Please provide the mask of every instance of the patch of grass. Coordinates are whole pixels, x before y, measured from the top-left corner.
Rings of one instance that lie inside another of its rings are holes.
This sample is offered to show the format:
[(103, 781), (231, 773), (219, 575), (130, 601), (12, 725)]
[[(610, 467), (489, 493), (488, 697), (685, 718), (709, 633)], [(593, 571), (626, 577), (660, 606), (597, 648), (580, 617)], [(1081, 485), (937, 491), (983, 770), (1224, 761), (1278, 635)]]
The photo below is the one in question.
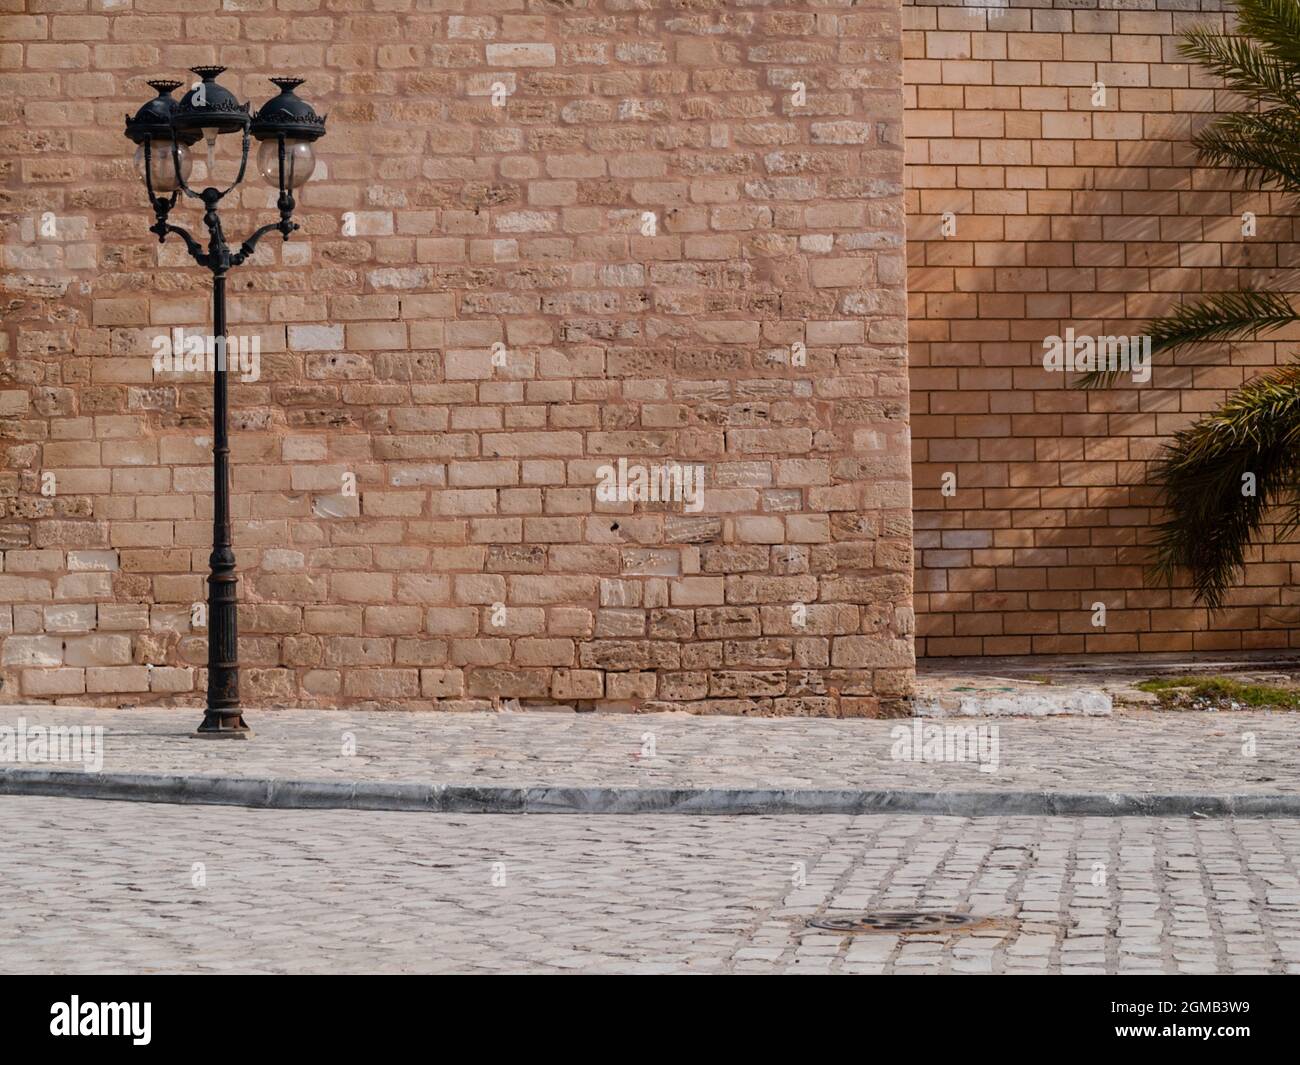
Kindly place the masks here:
[(1222, 705), (1231, 702), (1250, 707), (1279, 707), (1287, 709), (1300, 709), (1300, 691), (1268, 685), (1243, 683), (1227, 677), (1168, 677), (1147, 679), (1135, 685), (1136, 689), (1157, 694), (1164, 703), (1176, 703), (1183, 697), (1208, 699)]

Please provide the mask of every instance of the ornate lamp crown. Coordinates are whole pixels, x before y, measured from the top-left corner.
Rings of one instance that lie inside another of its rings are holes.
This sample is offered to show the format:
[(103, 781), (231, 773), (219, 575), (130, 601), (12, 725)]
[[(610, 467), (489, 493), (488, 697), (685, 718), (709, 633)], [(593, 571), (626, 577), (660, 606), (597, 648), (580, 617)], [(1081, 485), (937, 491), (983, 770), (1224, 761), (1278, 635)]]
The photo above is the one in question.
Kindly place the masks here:
[(260, 141), (283, 135), (288, 137), (311, 141), (324, 135), (326, 117), (318, 115), (309, 102), (294, 94), (294, 89), (303, 83), (305, 79), (293, 77), (276, 77), (269, 79), (281, 90), (278, 95), (267, 101), (252, 120), (251, 134)]
[(185, 94), (176, 106), (172, 123), (178, 131), (189, 131), (204, 128), (215, 129), (221, 134), (245, 130), (249, 124), (249, 103), (241, 104), (231, 91), (214, 81), (227, 68), (220, 66), (199, 66), (189, 69), (202, 79), (200, 84)]
[[(134, 116), (126, 116), (125, 135), (135, 143), (141, 143), (148, 137), (154, 140), (173, 140), (172, 118), (178, 103), (170, 94), (183, 84), (179, 81), (168, 79), (155, 79), (146, 83), (159, 94), (139, 109)], [(194, 143), (200, 136), (197, 130), (178, 136), (182, 143)]]

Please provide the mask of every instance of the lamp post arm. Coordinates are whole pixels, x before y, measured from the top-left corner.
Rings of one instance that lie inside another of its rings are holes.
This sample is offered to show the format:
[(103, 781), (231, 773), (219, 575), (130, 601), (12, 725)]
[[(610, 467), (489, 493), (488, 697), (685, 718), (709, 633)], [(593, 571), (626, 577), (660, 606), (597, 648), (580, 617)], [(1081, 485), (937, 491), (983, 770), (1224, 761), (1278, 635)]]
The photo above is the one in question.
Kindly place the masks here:
[(287, 240), (290, 231), (291, 232), (300, 228), (296, 223), (283, 221), (270, 223), (260, 227), (246, 240), (242, 244), (239, 250), (230, 257), (232, 266), (240, 265), (253, 254), (256, 246), (262, 237), (273, 231), (280, 231)]
[(191, 257), (201, 266), (209, 266), (210, 261), (209, 257), (203, 250), (199, 242), (184, 228), (166, 222), (164, 217), (160, 217), (153, 227), (149, 229), (159, 237), (159, 242), (163, 243), (168, 234), (176, 234), (183, 240)]
[[(273, 231), (279, 231), (286, 242), (291, 233), (301, 227), (290, 219), (295, 206), (294, 197), (287, 187), (285, 179), (286, 147), (285, 137), (281, 134), (278, 138), (278, 184), (280, 191), (276, 204), (280, 215), (279, 221), (261, 226), (242, 244), (239, 250), (231, 259), (233, 265), (239, 265), (254, 253), (255, 247), (262, 237)], [(247, 136), (246, 134), (244, 158), (246, 163), (247, 157)]]
[[(145, 180), (147, 192), (157, 220), (149, 231), (157, 235), (160, 243), (164, 242), (168, 233), (173, 233), (181, 237), (185, 243), (190, 254), (200, 265), (207, 266), (209, 261), (198, 242), (184, 228), (168, 223), (167, 218), (171, 209), (176, 205), (180, 192), (174, 190), (169, 197), (157, 194), (153, 188), (152, 173), (152, 137), (146, 135), (143, 142)], [(177, 147), (177, 142), (173, 139), (172, 146), (173, 162), (179, 180), (181, 169)]]

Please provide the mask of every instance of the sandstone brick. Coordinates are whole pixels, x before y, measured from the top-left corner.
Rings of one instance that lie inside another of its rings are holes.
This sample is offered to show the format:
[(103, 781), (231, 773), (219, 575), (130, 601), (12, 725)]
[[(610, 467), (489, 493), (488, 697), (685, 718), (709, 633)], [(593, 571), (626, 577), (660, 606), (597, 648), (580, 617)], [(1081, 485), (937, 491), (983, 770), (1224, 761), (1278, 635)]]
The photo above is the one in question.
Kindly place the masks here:
[(61, 666), (64, 661), (64, 640), (50, 636), (21, 636), (15, 635), (5, 638), (0, 649), (0, 664), (7, 666), (22, 667), (42, 667)]
[(909, 665), (912, 659), (912, 649), (909, 641), (898, 639), (888, 640), (875, 636), (839, 636), (834, 639), (832, 646), (832, 664), (836, 666), (862, 667), (867, 666), (886, 666), (903, 667)]
[(631, 672), (627, 673), (605, 673), (606, 696), (612, 700), (641, 700), (653, 698), (656, 692), (658, 677), (654, 672), (640, 673)]
[(406, 700), (420, 696), (420, 671), (413, 669), (368, 669), (348, 671), (344, 676), (344, 694), (358, 698), (389, 700)]
[(505, 43), (501, 44), (488, 44), (486, 48), (487, 61), (492, 66), (535, 67), (554, 66), (556, 62), (555, 45), (547, 43)]
[(139, 693), (149, 691), (149, 667), (141, 665), (92, 667), (85, 669), (86, 693)]
[(76, 667), (126, 665), (132, 662), (131, 638), (124, 635), (93, 635), (87, 636), (71, 637), (65, 640), (64, 659), (67, 665)]
[(422, 608), (415, 606), (396, 607), (392, 606), (365, 607), (364, 616), (364, 630), (367, 634), (380, 635), (392, 635), (416, 633), (422, 630), (424, 621)]
[(670, 600), (674, 605), (689, 606), (700, 606), (719, 605), (724, 601), (725, 587), (723, 577), (686, 577), (669, 582)]
[(195, 687), (193, 669), (161, 666), (153, 668), (150, 674), (150, 690), (154, 692), (171, 693), (180, 693), (193, 691)]
[(582, 670), (560, 669), (554, 672), (551, 684), (551, 695), (558, 700), (595, 700), (604, 697), (604, 674), (596, 670)]
[(86, 691), (85, 671), (79, 668), (28, 668), (23, 670), (21, 683), (23, 694), (35, 697), (46, 697), (62, 695), (81, 694)]
[(514, 648), (514, 661), (523, 666), (567, 666), (573, 664), (575, 656), (574, 644), (572, 640), (562, 639), (544, 639), (524, 638), (517, 641)]
[(420, 671), (421, 683), (421, 693), (424, 698), (458, 698), (464, 695), (465, 682), (463, 672), (458, 669), (424, 669)]

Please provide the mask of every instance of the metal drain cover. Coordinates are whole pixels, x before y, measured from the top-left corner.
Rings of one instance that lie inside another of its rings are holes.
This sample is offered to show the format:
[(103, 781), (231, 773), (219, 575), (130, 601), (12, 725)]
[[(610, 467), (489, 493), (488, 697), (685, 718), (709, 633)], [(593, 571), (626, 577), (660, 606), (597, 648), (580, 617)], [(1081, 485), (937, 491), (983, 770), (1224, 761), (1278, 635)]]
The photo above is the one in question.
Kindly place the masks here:
[(981, 923), (984, 919), (976, 915), (954, 912), (930, 911), (879, 911), (871, 913), (809, 919), (807, 927), (842, 933), (937, 933), (970, 928)]

